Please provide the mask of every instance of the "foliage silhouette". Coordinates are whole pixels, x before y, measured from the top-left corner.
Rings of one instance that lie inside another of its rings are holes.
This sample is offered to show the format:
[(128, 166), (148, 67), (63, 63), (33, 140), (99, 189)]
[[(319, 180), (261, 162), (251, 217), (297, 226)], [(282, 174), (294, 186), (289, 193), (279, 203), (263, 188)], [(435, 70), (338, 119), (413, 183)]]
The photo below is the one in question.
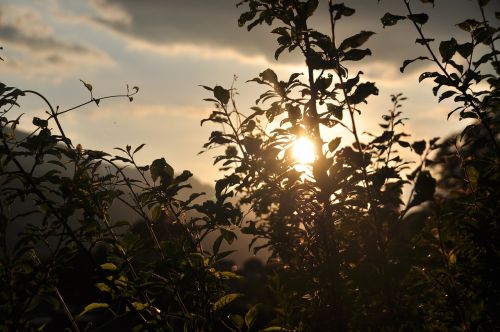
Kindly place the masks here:
[[(273, 25), (278, 45), (275, 55), (277, 59), (284, 50), (301, 52), (308, 68), (305, 77), (298, 73), (282, 80), (269, 68), (252, 80), (268, 89), (257, 99), (252, 113), (240, 112), (235, 103), (233, 86), (222, 95), (220, 87), (213, 88), (216, 109), (206, 121), (222, 124), (223, 130), (213, 132), (205, 148), (228, 147), (215, 160), (227, 174), (219, 183), (223, 191), (232, 193), (255, 214), (241, 230), (268, 242), (253, 249), (270, 248), (273, 258), (280, 260), (279, 283), (287, 285), (278, 292), (276, 322), (285, 329), (310, 331), (383, 330), (470, 330), (498, 328), (498, 320), (493, 313), (498, 311), (498, 219), (497, 215), (498, 161), (498, 63), (494, 43), (499, 33), (484, 17), (485, 0), (477, 3), (483, 22), (468, 20), (457, 26), (470, 35), (471, 43), (460, 44), (453, 38), (439, 43), (440, 60), (431, 46), (433, 39), (424, 36), (423, 27), (428, 21), (427, 13), (413, 13), (410, 1), (403, 0), (407, 13), (399, 15), (388, 13), (381, 19), (383, 26), (392, 26), (403, 20), (409, 20), (416, 30), (418, 43), (424, 46), (428, 54), (402, 63), (401, 72), (414, 61), (423, 60), (433, 62), (438, 71), (421, 73), (420, 79), (433, 78), (436, 85), (432, 92), (437, 96), (441, 87), (450, 88), (438, 96), (439, 101), (452, 97), (459, 106), (448, 115), (459, 113), (461, 119), (475, 119), (460, 135), (460, 145), (453, 153), (459, 156), (468, 187), (457, 195), (436, 195), (437, 183), (432, 174), (441, 160), (434, 159), (435, 150), (445, 151), (437, 139), (410, 141), (402, 130), (401, 95), (392, 96), (393, 109), (383, 116), (382, 130), (367, 141), (362, 141), (356, 126), (357, 118), (370, 96), (379, 94), (374, 82), (362, 82), (362, 72), (350, 77), (348, 65), (373, 54), (369, 48), (363, 48), (374, 32), (363, 30), (342, 40), (337, 39), (336, 26), (355, 13), (354, 9), (329, 1), (330, 29), (326, 34), (309, 28), (308, 21), (318, 7), (319, 1), (282, 1), (244, 0), (239, 4), (247, 7), (239, 19), (239, 25), (251, 29), (261, 24)], [(291, 155), (293, 141), (307, 135), (316, 145), (316, 157), (308, 172), (300, 172)], [(323, 137), (334, 127), (342, 127), (352, 134), (354, 144), (340, 148), (340, 136), (329, 142)], [(403, 149), (414, 151), (419, 161), (416, 166), (400, 157)], [(486, 147), (480, 152), (468, 147), (479, 142)], [(483, 187), (478, 194), (478, 177), (484, 177)], [(490, 46), (491, 52), (481, 53), (482, 45)], [(408, 186), (410, 192), (405, 203), (403, 192)], [(479, 88), (485, 80), (490, 89)]]
[[(2, 133), (0, 152), (1, 302), (2, 330), (55, 330), (67, 327), (73, 330), (244, 331), (472, 331), (499, 330), (500, 230), (498, 221), (499, 153), (498, 140), (499, 66), (494, 42), (499, 38), (498, 29), (485, 19), (486, 0), (477, 1), (482, 21), (468, 19), (457, 26), (471, 41), (461, 44), (454, 38), (440, 42), (437, 53), (423, 30), (429, 18), (428, 13), (414, 13), (411, 1), (402, 0), (407, 13), (385, 13), (380, 22), (386, 29), (406, 22), (414, 25), (417, 41), (427, 53), (402, 62), (401, 73), (415, 61), (429, 61), (437, 69), (422, 73), (419, 80), (434, 79), (433, 93), (439, 101), (453, 97), (458, 106), (448, 114), (472, 121), (453, 139), (412, 140), (404, 131), (405, 117), (400, 109), (407, 99), (401, 94), (391, 96), (392, 107), (383, 116), (379, 131), (362, 136), (356, 127), (367, 103), (379, 93), (375, 82), (367, 82), (352, 65), (373, 54), (367, 46), (374, 33), (366, 30), (339, 39), (337, 27), (355, 13), (355, 9), (328, 1), (330, 25), (325, 33), (310, 28), (309, 21), (319, 6), (319, 0), (243, 0), (238, 4), (245, 8), (237, 23), (251, 30), (261, 24), (273, 25), (277, 39), (276, 60), (284, 50), (302, 53), (308, 71), (282, 79), (269, 68), (250, 81), (266, 89), (247, 113), (237, 108), (235, 87), (204, 86), (215, 109), (202, 123), (222, 127), (212, 132), (202, 152), (222, 147), (214, 159), (222, 171), (213, 199), (202, 200), (202, 193), (194, 193), (187, 199), (180, 199), (179, 191), (189, 189), (190, 171), (178, 172), (162, 157), (145, 166), (137, 164), (134, 156), (145, 146), (117, 148), (118, 156), (74, 146), (62, 128), (61, 115), (110, 98), (132, 98), (140, 90), (135, 87), (118, 96), (94, 97), (93, 85), (82, 81), (91, 98), (78, 106), (61, 111), (37, 92), (0, 85), (0, 122)], [(254, 237), (249, 248), (256, 252), (265, 248), (271, 252), (269, 262), (250, 261), (236, 274), (225, 259), (233, 252), (221, 249), (237, 240), (237, 230)], [(45, 115), (31, 119), (35, 129), (24, 137), (15, 130), (24, 116), (15, 114), (23, 95), (36, 93), (50, 110)], [(305, 136), (314, 143), (315, 161), (302, 166), (292, 157), (293, 142)], [(117, 202), (126, 206), (137, 222), (113, 220), (108, 209)], [(12, 246), (8, 245), (9, 228), (23, 225)], [(346, 131), (346, 136), (326, 139), (328, 132)], [(22, 211), (11, 208), (22, 202), (31, 204)], [(48, 171), (40, 166), (49, 163), (54, 166)], [(216, 239), (207, 246), (209, 236)]]

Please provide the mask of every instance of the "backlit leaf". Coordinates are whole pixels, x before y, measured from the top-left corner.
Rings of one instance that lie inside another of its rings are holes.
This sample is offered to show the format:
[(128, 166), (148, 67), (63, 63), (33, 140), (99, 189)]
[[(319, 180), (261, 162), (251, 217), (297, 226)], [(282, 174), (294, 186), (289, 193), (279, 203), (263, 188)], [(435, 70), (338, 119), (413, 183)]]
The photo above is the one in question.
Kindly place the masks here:
[(117, 267), (115, 264), (111, 263), (105, 263), (100, 265), (101, 269), (109, 271), (114, 271), (118, 268)]
[(331, 140), (328, 144), (328, 148), (330, 152), (332, 152), (336, 150), (339, 146), (341, 142), (341, 137), (336, 137), (335, 139)]
[(86, 306), (85, 306), (84, 310), (77, 316), (82, 316), (89, 312), (100, 309), (110, 308), (108, 307), (110, 306), (106, 303), (102, 303), (94, 302), (96, 303), (92, 303)]
[(238, 293), (234, 293), (232, 294), (228, 294), (222, 297), (218, 300), (212, 305), (212, 309), (215, 311), (217, 311), (221, 309), (232, 302), (236, 299), (243, 296), (243, 294)]
[(247, 326), (250, 329), (253, 325), (256, 319), (257, 315), (260, 310), (261, 306), (261, 304), (257, 304), (253, 306), (247, 311), (247, 312), (244, 319)]

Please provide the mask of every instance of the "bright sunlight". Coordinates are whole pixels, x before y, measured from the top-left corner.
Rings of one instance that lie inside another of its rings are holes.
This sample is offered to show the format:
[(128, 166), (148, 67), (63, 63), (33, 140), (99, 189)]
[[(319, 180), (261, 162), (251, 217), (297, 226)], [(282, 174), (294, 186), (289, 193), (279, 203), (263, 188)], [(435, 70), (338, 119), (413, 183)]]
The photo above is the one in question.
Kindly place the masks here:
[(293, 158), (297, 160), (300, 164), (305, 165), (314, 162), (315, 158), (315, 151), (314, 143), (309, 139), (305, 137), (299, 137), (293, 144), (292, 150), (292, 154)]

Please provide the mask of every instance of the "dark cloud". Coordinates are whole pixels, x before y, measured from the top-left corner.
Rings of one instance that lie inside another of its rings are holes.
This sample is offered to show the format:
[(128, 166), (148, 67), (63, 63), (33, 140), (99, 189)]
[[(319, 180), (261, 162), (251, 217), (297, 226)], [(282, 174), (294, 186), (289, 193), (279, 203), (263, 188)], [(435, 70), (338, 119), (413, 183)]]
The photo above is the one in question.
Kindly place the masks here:
[[(131, 17), (128, 22), (120, 22), (115, 19), (107, 20), (105, 16), (99, 18), (95, 21), (117, 31), (154, 44), (189, 43), (235, 49), (246, 55), (265, 55), (268, 59), (272, 59), (276, 46), (275, 37), (269, 34), (269, 28), (259, 27), (249, 33), (237, 26), (237, 19), (245, 7), (236, 8), (236, 1), (228, 0), (153, 0), (147, 1), (125, 0), (102, 0), (94, 2), (98, 6), (105, 7), (118, 6)], [(406, 16), (406, 9), (403, 1), (387, 0), (380, 1), (372, 0), (343, 0), (346, 5), (357, 9), (356, 14), (339, 22), (339, 35), (347, 37), (362, 30), (373, 30), (377, 33), (367, 46), (372, 48), (375, 60), (399, 65), (403, 59), (414, 57), (425, 51), (413, 41), (419, 36), (409, 22), (403, 22), (401, 26), (382, 29), (380, 18), (387, 12)], [(429, 13), (430, 19), (424, 28), (430, 38), (436, 38), (436, 41), (449, 38), (450, 33), (459, 32), (453, 25), (469, 17), (479, 18), (480, 13), (475, 1), (436, 0), (436, 5), (423, 4), (418, 1), (411, 1), (415, 14), (424, 11)], [(325, 1), (321, 1), (321, 5), (312, 24), (326, 33), (329, 31), (328, 14)], [(498, 10), (499, 4), (491, 2), (487, 12), (492, 14), (494, 10)], [(285, 61), (297, 61), (299, 58), (285, 56)]]
[(4, 41), (5, 43), (23, 46), (33, 51), (65, 52), (93, 54), (96, 55), (96, 51), (79, 44), (72, 44), (59, 41), (49, 36), (26, 35), (21, 27), (5, 26), (0, 25), (0, 40)]
[(94, 3), (104, 8), (111, 5), (121, 7), (131, 18), (130, 24), (113, 20), (106, 21), (106, 17), (95, 18), (96, 22), (103, 24), (119, 32), (143, 39), (153, 44), (189, 43), (199, 45), (216, 47), (233, 48), (248, 56), (260, 54), (265, 54), (274, 47), (274, 39), (266, 33), (247, 33), (238, 27), (237, 22), (241, 8), (236, 8), (235, 2), (224, 0), (184, 0), (180, 1), (164, 0), (137, 1), (133, 0), (105, 0)]

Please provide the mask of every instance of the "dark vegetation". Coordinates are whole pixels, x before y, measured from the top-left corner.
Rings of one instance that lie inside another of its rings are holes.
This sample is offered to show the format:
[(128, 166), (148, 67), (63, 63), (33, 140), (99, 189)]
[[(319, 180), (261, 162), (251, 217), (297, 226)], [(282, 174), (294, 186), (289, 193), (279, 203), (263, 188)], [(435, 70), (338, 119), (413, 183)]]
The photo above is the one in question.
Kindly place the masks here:
[[(266, 89), (249, 112), (237, 109), (234, 88), (206, 87), (216, 110), (202, 124), (216, 124), (224, 129), (213, 131), (203, 149), (223, 147), (216, 160), (223, 171), (212, 198), (198, 193), (178, 195), (189, 190), (190, 171), (176, 172), (162, 157), (145, 166), (136, 164), (134, 157), (144, 146), (126, 146), (111, 153), (74, 146), (61, 125), (61, 115), (74, 109), (60, 110), (36, 92), (0, 85), (0, 122), (2, 133), (0, 151), (0, 330), (180, 331), (500, 331), (500, 305), (499, 144), (499, 54), (494, 45), (500, 34), (494, 22), (485, 20), (489, 0), (478, 0), (478, 16), (458, 24), (455, 31), (470, 40), (462, 44), (453, 38), (439, 42), (424, 34), (427, 14), (413, 12), (410, 0), (402, 0), (408, 12), (384, 14), (382, 25), (412, 24), (423, 53), (413, 60), (405, 60), (401, 72), (414, 61), (432, 62), (435, 71), (421, 73), (420, 80), (433, 79), (433, 92), (440, 101), (452, 97), (458, 106), (448, 116), (472, 120), (456, 137), (415, 141), (403, 132), (402, 95), (391, 96), (393, 108), (383, 115), (380, 130), (364, 141), (356, 127), (367, 99), (379, 93), (374, 82), (365, 82), (354, 65), (372, 52), (363, 46), (374, 33), (365, 30), (350, 36), (337, 36), (336, 28), (356, 12), (342, 4), (329, 3), (330, 29), (320, 32), (308, 28), (308, 21), (318, 7), (318, 0), (243, 0), (239, 25), (250, 29), (261, 24), (272, 25), (277, 38), (276, 59), (284, 50), (303, 53), (308, 72), (281, 79), (269, 68), (252, 81)], [(240, 271), (232, 271), (222, 244), (236, 242), (237, 230), (253, 236), (252, 250), (269, 249), (270, 261), (249, 260)], [(48, 110), (44, 116), (30, 119), (37, 129), (24, 136), (15, 131), (21, 120), (22, 95), (37, 94)], [(300, 136), (308, 136), (316, 145), (316, 156), (308, 171), (299, 171), (291, 154), (292, 143)], [(341, 138), (325, 141), (325, 132), (337, 125), (350, 133), (355, 143), (342, 147)], [(113, 219), (108, 210), (116, 203), (128, 208), (129, 219)], [(78, 107), (104, 100), (93, 95), (92, 85), (84, 82), (91, 99)], [(417, 162), (401, 159), (403, 149), (413, 153)], [(139, 88), (128, 89), (121, 97), (133, 99)], [(268, 123), (277, 124), (272, 131), (265, 129)], [(207, 246), (207, 236), (216, 239)]]

